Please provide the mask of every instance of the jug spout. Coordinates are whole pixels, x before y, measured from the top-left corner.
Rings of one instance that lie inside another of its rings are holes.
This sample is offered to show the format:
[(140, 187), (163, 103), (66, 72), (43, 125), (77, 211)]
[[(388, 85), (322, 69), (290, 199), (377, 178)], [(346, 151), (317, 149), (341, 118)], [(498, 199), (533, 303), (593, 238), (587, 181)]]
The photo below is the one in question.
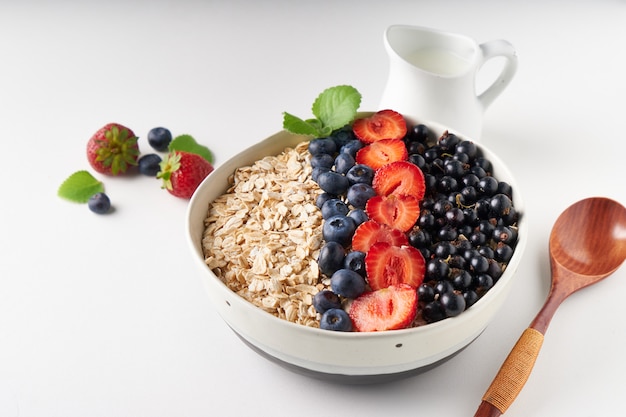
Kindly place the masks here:
[[(473, 40), (465, 36), (416, 26), (395, 25), (388, 28), (384, 35), (384, 42), (389, 61), (389, 70), (386, 84), (379, 107), (393, 109), (403, 114), (410, 123), (431, 121), (442, 124), (453, 131), (476, 139), (480, 137), (484, 111), (509, 83), (515, 73), (517, 61), (512, 46), (504, 41), (493, 41), (479, 45)], [(480, 95), (476, 94), (476, 74), (485, 61), (496, 56), (504, 56), (507, 60), (505, 67), (497, 80)]]

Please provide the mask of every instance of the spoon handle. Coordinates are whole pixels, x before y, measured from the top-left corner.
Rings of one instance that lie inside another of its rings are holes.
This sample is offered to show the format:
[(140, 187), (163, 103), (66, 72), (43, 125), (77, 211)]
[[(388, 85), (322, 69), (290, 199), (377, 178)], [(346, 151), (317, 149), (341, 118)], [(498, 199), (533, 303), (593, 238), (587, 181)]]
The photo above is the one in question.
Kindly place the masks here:
[(481, 403), (474, 417), (496, 417), (504, 414), (520, 392), (528, 379), (537, 358), (544, 339), (544, 334), (530, 326), (523, 333), (511, 351), (501, 367), (498, 373), (484, 395)]

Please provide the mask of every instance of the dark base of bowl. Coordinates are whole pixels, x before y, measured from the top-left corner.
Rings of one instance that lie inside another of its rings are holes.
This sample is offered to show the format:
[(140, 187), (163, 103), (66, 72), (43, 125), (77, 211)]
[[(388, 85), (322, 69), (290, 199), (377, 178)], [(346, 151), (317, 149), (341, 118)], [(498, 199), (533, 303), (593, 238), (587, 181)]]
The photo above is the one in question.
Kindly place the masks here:
[(277, 364), (286, 369), (298, 374), (328, 382), (353, 385), (360, 385), (377, 384), (391, 382), (418, 375), (434, 368), (442, 364), (451, 359), (462, 351), (473, 342), (476, 338), (474, 339), (464, 347), (450, 355), (430, 364), (418, 368), (405, 371), (387, 374), (361, 375), (354, 375), (338, 374), (316, 371), (301, 367), (284, 361), (271, 355), (255, 346), (235, 332), (236, 335), (249, 347), (261, 356), (272, 362)]

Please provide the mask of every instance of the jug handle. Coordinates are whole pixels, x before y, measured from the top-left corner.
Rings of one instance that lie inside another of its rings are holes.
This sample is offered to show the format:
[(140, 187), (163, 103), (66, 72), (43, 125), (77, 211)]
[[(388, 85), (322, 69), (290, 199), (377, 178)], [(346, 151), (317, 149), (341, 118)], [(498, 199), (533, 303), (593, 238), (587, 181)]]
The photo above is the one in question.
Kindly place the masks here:
[(498, 57), (505, 57), (505, 64), (497, 78), (477, 97), (484, 110), (494, 101), (511, 81), (517, 70), (518, 61), (515, 50), (511, 44), (504, 40), (492, 40), (479, 45), (483, 55), (481, 66), (488, 60)]

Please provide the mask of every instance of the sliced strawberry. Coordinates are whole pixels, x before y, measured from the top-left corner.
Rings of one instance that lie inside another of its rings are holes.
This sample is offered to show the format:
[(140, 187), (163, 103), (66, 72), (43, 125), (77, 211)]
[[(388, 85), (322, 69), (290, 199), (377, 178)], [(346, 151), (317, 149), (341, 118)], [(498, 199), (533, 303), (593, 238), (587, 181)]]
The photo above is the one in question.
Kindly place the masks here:
[(416, 289), (408, 285), (400, 284), (381, 289), (363, 294), (353, 301), (349, 310), (349, 315), (356, 331), (364, 332), (369, 331), (380, 331), (402, 329), (408, 327), (415, 318), (417, 307), (417, 294)]
[(406, 284), (416, 289), (423, 281), (425, 273), (425, 260), (421, 252), (417, 249), (409, 245), (401, 246), (394, 246), (384, 242), (379, 242), (372, 245), (365, 258), (365, 264), (367, 276), (367, 280), (371, 288), (375, 290), (387, 287), (391, 285)]
[(426, 187), (424, 175), (420, 168), (408, 161), (397, 161), (386, 165), (377, 170), (374, 176), (372, 185), (377, 194), (385, 196), (392, 194), (399, 195), (411, 195), (416, 197), (420, 202), (424, 195)]
[(388, 139), (403, 139), (407, 132), (407, 125), (405, 120), (401, 114), (392, 110), (381, 110), (369, 117), (358, 119), (353, 123), (353, 132), (360, 140), (366, 143), (371, 143), (379, 140)]
[(365, 210), (370, 219), (398, 230), (405, 232), (412, 228), (419, 217), (420, 211), (419, 200), (415, 197), (411, 195), (396, 195), (392, 194), (388, 196), (376, 196), (372, 197), (367, 201)]
[(386, 242), (392, 245), (400, 246), (403, 245), (408, 245), (408, 239), (405, 234), (398, 230), (382, 224), (380, 224), (373, 220), (368, 220), (357, 227), (352, 240), (352, 250), (359, 251), (367, 253), (372, 245), (377, 242)]
[(356, 158), (356, 163), (367, 165), (375, 170), (389, 163), (396, 161), (403, 161), (408, 159), (408, 153), (404, 141), (400, 139), (383, 139), (369, 144), (357, 151)]

